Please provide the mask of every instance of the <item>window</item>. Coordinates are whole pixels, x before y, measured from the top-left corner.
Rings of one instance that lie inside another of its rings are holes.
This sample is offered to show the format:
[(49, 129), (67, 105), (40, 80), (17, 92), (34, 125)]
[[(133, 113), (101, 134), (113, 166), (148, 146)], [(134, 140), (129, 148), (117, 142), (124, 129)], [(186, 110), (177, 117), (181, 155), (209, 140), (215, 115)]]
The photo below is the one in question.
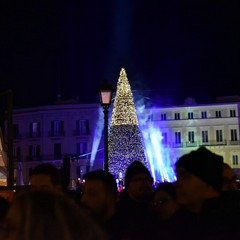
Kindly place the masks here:
[(236, 117), (236, 111), (234, 110), (230, 110), (230, 117)]
[(79, 142), (81, 143), (77, 143), (77, 153), (80, 157), (80, 159), (84, 159), (87, 158), (87, 142)]
[(180, 113), (175, 113), (175, 120), (180, 120)]
[(35, 145), (30, 145), (29, 148), (29, 154), (30, 158), (39, 157), (40, 157), (40, 145), (34, 144)]
[(62, 121), (58, 121), (58, 120), (56, 121), (52, 121), (51, 124), (51, 136), (64, 136), (64, 122)]
[(193, 112), (188, 112), (188, 119), (193, 119)]
[(61, 148), (61, 144), (60, 143), (56, 143), (55, 145), (54, 143), (54, 159), (56, 160), (57, 159), (61, 159), (62, 157)]
[(19, 131), (19, 125), (17, 124), (13, 124), (13, 138), (16, 139), (20, 138)]
[(208, 112), (205, 111), (201, 112), (201, 117), (204, 119), (208, 118), (207, 117), (207, 113)]
[(152, 113), (148, 115), (148, 117), (147, 121), (153, 121), (153, 114)]
[(175, 132), (175, 142), (176, 144), (180, 144), (181, 142), (181, 133), (179, 132)]
[(30, 123), (30, 137), (40, 137), (40, 123), (38, 122), (34, 122)]
[(221, 111), (216, 111), (215, 114), (216, 114), (216, 118), (221, 118)]
[(208, 143), (208, 131), (204, 130), (203, 132), (202, 130), (202, 143)]
[(195, 142), (194, 139), (194, 132), (193, 131), (189, 131), (188, 134), (188, 139), (189, 143), (194, 143)]
[(232, 161), (233, 165), (238, 165), (238, 155), (233, 155), (232, 157)]
[(167, 144), (168, 140), (167, 139), (167, 133), (165, 132), (163, 133), (162, 134), (162, 144)]
[(161, 120), (166, 120), (166, 113), (162, 114), (161, 115)]
[(223, 141), (222, 130), (216, 130), (216, 141), (218, 142), (222, 142)]
[(231, 141), (237, 141), (237, 129), (231, 129)]
[(82, 120), (77, 120), (76, 124), (77, 132), (79, 135), (85, 135), (89, 134), (89, 120), (85, 119), (80, 119)]
[(21, 150), (20, 146), (16, 146), (18, 147), (14, 147), (13, 150), (13, 154), (14, 158), (16, 158), (19, 162), (21, 159), (20, 160), (21, 156)]

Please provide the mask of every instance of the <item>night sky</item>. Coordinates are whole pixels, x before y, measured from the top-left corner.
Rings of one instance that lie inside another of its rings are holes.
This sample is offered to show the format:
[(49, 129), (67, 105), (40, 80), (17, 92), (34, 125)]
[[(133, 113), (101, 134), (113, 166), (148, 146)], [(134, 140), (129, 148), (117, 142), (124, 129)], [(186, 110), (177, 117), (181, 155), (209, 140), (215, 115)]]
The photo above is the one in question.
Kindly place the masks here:
[(57, 94), (61, 93), (63, 99), (73, 99), (78, 98), (83, 103), (95, 103), (99, 101), (97, 89), (106, 77), (115, 87), (122, 67), (126, 69), (131, 88), (143, 96), (153, 99), (182, 103), (184, 98), (193, 97), (199, 102), (208, 102), (217, 96), (230, 95), (240, 95), (240, 47), (240, 10), (238, 0), (170, 0), (166, 1), (136, 0), (114, 0), (110, 1), (88, 0), (41, 0), (28, 1), (8, 1), (1, 3), (0, 12), (0, 92), (12, 88), (14, 96), (14, 107), (26, 107), (51, 104), (57, 99)]

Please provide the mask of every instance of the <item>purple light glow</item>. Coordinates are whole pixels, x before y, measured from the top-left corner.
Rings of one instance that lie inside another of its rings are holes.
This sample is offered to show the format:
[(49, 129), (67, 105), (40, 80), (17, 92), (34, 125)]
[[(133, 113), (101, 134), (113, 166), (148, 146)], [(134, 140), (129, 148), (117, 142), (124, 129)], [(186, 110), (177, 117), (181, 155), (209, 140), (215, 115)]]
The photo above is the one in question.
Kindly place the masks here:
[(150, 168), (154, 181), (158, 181), (163, 182), (165, 181), (170, 182), (176, 181), (176, 178), (173, 167), (173, 162), (171, 158), (170, 159), (171, 153), (171, 149), (167, 148), (165, 148), (162, 144), (162, 136), (161, 132), (159, 128), (153, 125), (149, 126), (140, 126), (141, 132), (142, 130), (143, 136), (144, 146), (146, 154), (146, 159), (147, 157), (150, 167)]

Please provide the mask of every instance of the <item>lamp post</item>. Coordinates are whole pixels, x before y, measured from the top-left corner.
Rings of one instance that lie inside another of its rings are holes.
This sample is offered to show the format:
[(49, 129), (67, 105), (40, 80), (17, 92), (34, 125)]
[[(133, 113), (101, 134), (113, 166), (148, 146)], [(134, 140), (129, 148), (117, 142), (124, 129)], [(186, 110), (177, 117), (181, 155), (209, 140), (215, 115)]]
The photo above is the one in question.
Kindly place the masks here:
[(106, 80), (105, 79), (99, 91), (100, 95), (101, 106), (103, 107), (104, 119), (104, 170), (108, 172), (109, 171), (108, 160), (108, 111), (109, 107), (111, 104), (112, 95), (114, 90), (111, 84)]

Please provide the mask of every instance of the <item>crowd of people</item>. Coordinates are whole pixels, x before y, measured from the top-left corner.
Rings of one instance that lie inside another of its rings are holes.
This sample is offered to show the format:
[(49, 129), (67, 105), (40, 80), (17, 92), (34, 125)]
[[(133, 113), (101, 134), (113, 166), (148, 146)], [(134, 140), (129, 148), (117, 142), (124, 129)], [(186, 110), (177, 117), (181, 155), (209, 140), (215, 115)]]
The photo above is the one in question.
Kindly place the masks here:
[(16, 193), (13, 200), (9, 202), (5, 199), (0, 199), (0, 239), (9, 240), (76, 240), (80, 239), (87, 240), (97, 239), (136, 240), (167, 239), (171, 240), (192, 239), (221, 240), (238, 238), (240, 234), (238, 223), (240, 215), (240, 197), (235, 175), (233, 169), (223, 161), (223, 157), (213, 153), (203, 146), (182, 156), (175, 163), (177, 182), (162, 182), (157, 187), (153, 187), (153, 179), (149, 170), (139, 161), (132, 162), (127, 168), (125, 175), (125, 188), (119, 193), (114, 175), (103, 170), (97, 170), (86, 173), (84, 177), (85, 181), (84, 186), (81, 192), (63, 189), (59, 172), (52, 164), (40, 164), (31, 172), (29, 188)]

